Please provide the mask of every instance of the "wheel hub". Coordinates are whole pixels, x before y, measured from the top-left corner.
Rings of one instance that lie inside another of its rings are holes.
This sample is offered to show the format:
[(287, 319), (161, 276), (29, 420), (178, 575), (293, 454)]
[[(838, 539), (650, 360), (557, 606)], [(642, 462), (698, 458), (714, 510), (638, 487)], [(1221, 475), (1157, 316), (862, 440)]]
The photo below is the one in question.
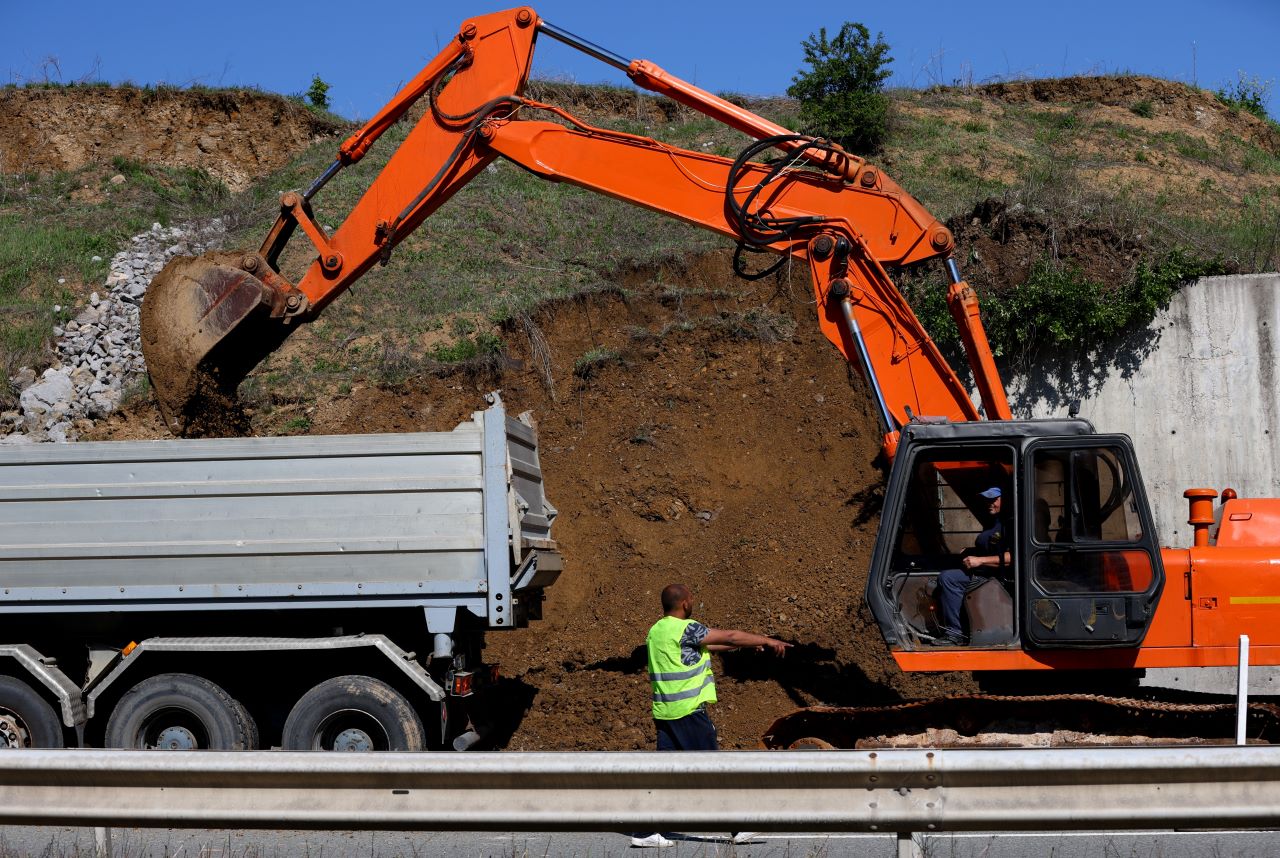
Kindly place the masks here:
[(29, 731), (21, 719), (9, 711), (0, 710), (0, 749), (22, 749), (30, 747), (30, 736)]
[(333, 744), (333, 751), (367, 752), (374, 750), (374, 743), (369, 734), (362, 730), (354, 728), (349, 728), (340, 732), (335, 738)]
[(186, 728), (181, 726), (169, 726), (159, 732), (153, 748), (163, 750), (196, 750), (200, 747), (194, 734)]

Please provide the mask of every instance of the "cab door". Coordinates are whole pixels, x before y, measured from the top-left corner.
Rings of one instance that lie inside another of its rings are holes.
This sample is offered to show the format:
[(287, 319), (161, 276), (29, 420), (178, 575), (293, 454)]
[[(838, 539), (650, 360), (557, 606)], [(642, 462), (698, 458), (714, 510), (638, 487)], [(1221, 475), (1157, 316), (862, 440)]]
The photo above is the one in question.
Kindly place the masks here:
[(1043, 439), (1027, 445), (1023, 459), (1024, 483), (1022, 517), (1030, 525), (1024, 529), (1022, 607), (1023, 639), (1026, 646), (1043, 648), (1130, 647), (1141, 644), (1151, 621), (1165, 579), (1153, 524), (1129, 438), (1119, 435)]

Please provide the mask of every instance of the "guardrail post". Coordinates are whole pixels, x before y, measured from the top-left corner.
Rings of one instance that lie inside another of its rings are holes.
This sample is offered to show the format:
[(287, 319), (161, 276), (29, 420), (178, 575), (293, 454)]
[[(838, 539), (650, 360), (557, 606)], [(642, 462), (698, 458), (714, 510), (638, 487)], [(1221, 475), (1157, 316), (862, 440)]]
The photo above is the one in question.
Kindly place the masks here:
[(96, 858), (113, 858), (111, 829), (104, 827), (94, 827), (95, 853)]
[(1237, 718), (1236, 745), (1245, 745), (1248, 695), (1249, 645), (1249, 635), (1239, 635), (1239, 650), (1237, 696)]
[(923, 844), (921, 835), (908, 831), (899, 831), (897, 835), (897, 858), (924, 858)]

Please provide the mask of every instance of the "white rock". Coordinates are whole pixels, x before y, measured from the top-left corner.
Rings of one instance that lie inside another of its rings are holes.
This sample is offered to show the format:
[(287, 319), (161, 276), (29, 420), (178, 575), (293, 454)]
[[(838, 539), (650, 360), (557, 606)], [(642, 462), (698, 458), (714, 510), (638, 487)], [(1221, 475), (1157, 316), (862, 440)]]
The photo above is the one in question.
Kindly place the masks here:
[(57, 403), (66, 401), (72, 398), (74, 389), (68, 372), (50, 369), (45, 371), (40, 382), (32, 385), (21, 393), (20, 402), (25, 411), (34, 411), (47, 412)]

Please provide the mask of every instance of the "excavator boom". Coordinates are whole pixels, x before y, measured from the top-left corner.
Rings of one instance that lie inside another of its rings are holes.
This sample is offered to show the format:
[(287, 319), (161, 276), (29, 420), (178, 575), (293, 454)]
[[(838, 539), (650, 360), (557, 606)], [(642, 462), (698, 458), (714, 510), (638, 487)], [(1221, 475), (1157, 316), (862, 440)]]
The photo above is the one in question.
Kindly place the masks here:
[[(193, 431), (210, 408), (223, 410), (246, 374), (303, 322), (311, 320), (498, 156), (504, 157), (549, 180), (570, 182), (726, 235), (749, 250), (765, 250), (809, 264), (823, 332), (866, 376), (875, 394), (888, 454), (893, 452), (898, 428), (921, 413), (961, 421), (979, 419), (980, 413), (885, 271), (885, 266), (903, 266), (948, 255), (955, 244), (949, 231), (881, 170), (827, 142), (799, 135), (687, 83), (645, 60), (628, 61), (539, 19), (528, 6), (470, 19), (454, 39), (379, 113), (342, 144), (333, 165), (304, 193), (284, 193), (279, 218), (257, 252), (176, 260), (152, 282), (142, 311), (143, 347), (160, 407), (175, 434)], [(538, 33), (558, 39), (625, 71), (637, 85), (662, 93), (760, 140), (735, 160), (679, 149), (649, 138), (593, 127), (560, 109), (522, 97)], [(310, 201), (339, 170), (361, 159), (386, 130), (424, 96), (429, 107), (337, 230), (329, 236), (312, 215)], [(976, 314), (976, 300), (951, 262), (952, 303), (989, 418), (1008, 418), (1009, 410)], [(279, 256), (299, 227), (316, 250), (315, 258), (295, 285), (280, 273)], [(772, 150), (783, 158), (767, 165), (755, 159)], [(559, 121), (530, 119), (539, 112)]]

